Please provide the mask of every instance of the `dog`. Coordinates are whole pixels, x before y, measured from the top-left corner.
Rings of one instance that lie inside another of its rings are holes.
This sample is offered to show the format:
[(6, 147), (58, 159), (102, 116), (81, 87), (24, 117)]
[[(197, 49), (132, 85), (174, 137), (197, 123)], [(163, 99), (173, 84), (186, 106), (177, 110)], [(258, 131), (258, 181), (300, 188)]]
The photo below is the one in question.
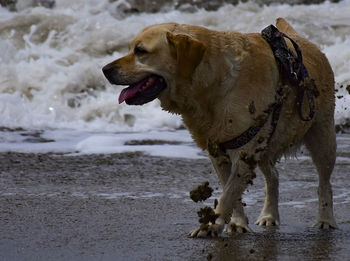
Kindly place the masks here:
[[(220, 235), (227, 223), (227, 233), (251, 231), (241, 202), (242, 194), (255, 175), (253, 170), (258, 166), (264, 175), (266, 183), (266, 196), (264, 206), (255, 224), (266, 227), (279, 226), (280, 222), (278, 207), (278, 173), (274, 165), (278, 159), (303, 144), (309, 151), (319, 176), (318, 196), (319, 200), (317, 226), (322, 229), (337, 228), (333, 213), (333, 203), (330, 179), (336, 159), (336, 144), (334, 120), (335, 99), (334, 94), (334, 74), (326, 56), (312, 43), (301, 36), (282, 18), (278, 18), (275, 23), (278, 30), (288, 36), (296, 42), (302, 52), (304, 65), (318, 92), (312, 101), (314, 106), (312, 119), (306, 120), (301, 119), (300, 113), (307, 113), (308, 108), (305, 96), (300, 103), (297, 88), (289, 82), (284, 80), (269, 43), (258, 33), (245, 34), (231, 31), (216, 31), (197, 26), (172, 23), (153, 25), (145, 28), (131, 41), (129, 54), (106, 65), (102, 69), (105, 76), (112, 85), (130, 85), (122, 91), (119, 97), (119, 103), (125, 102), (130, 105), (141, 105), (158, 98), (163, 109), (172, 113), (181, 115), (196, 144), (207, 152), (223, 189), (215, 210), (218, 217), (216, 221), (191, 232), (191, 237), (207, 237)], [(237, 147), (223, 149), (221, 145), (233, 140), (242, 140), (247, 133), (249, 139)], [(279, 98), (281, 106), (276, 121), (275, 113), (266, 112)], [(290, 40), (286, 41), (293, 53), (297, 53)], [(282, 87), (284, 91), (278, 99), (277, 93)]]

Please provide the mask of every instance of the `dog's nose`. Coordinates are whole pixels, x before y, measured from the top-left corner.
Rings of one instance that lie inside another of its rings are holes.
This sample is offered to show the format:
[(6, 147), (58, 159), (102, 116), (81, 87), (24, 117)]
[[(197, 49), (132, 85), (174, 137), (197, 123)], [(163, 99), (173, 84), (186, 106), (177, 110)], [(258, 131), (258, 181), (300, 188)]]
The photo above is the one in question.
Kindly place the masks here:
[(108, 80), (111, 84), (116, 84), (115, 77), (116, 73), (117, 75), (117, 70), (114, 64), (113, 63), (109, 63), (111, 64), (108, 64), (102, 68), (103, 73)]

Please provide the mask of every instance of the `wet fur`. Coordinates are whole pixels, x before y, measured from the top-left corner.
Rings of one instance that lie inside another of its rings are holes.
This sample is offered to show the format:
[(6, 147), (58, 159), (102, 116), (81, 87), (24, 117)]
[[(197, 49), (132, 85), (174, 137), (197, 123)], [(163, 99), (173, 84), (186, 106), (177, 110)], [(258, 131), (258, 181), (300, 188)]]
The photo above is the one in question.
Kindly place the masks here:
[[(204, 229), (198, 229), (192, 232), (191, 236), (205, 237), (219, 234), (228, 222), (227, 232), (241, 232), (250, 231), (243, 209), (241, 199), (243, 192), (254, 177), (254, 169), (258, 166), (263, 172), (266, 182), (266, 195), (265, 204), (256, 224), (263, 226), (278, 226), (280, 222), (278, 210), (278, 172), (274, 166), (277, 159), (300, 144), (304, 144), (309, 151), (316, 166), (319, 176), (319, 212), (317, 224), (320, 228), (337, 228), (333, 215), (331, 186), (329, 180), (334, 166), (336, 147), (334, 127), (334, 78), (332, 70), (325, 55), (313, 44), (301, 36), (284, 19), (280, 18), (276, 22), (278, 29), (293, 38), (299, 45), (303, 53), (304, 63), (308, 70), (310, 78), (314, 79), (320, 94), (316, 99), (316, 114), (312, 121), (302, 122), (297, 112), (295, 86), (285, 86), (289, 93), (285, 99), (276, 130), (270, 140), (271, 126), (268, 121), (254, 139), (244, 146), (236, 150), (228, 150), (226, 154), (218, 149), (218, 144), (237, 136), (253, 125), (257, 117), (262, 114), (275, 99), (276, 91), (282, 84), (277, 64), (269, 45), (258, 33), (244, 34), (229, 31), (225, 32), (212, 31), (202, 27), (171, 23), (151, 26), (140, 32), (130, 44), (130, 53), (108, 65), (116, 70), (114, 84), (129, 84), (139, 80), (149, 74), (161, 75), (167, 81), (167, 87), (159, 96), (162, 108), (172, 113), (180, 114), (195, 141), (200, 148), (208, 150), (209, 155), (223, 188), (223, 192), (215, 212), (220, 215), (215, 223)], [(134, 52), (136, 46), (142, 46), (148, 53), (140, 55)], [(249, 104), (254, 100), (255, 112), (249, 111)]]

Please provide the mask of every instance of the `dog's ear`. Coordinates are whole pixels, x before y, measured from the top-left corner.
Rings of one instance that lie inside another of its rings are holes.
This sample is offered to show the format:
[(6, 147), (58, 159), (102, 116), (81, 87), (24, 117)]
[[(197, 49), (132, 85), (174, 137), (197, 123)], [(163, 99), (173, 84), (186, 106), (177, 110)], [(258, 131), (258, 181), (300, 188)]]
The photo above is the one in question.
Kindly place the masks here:
[(167, 32), (167, 38), (171, 54), (177, 59), (177, 73), (181, 76), (187, 79), (191, 79), (193, 73), (196, 68), (199, 64), (203, 57), (206, 47), (203, 43), (189, 36), (181, 34), (174, 34), (170, 32)]

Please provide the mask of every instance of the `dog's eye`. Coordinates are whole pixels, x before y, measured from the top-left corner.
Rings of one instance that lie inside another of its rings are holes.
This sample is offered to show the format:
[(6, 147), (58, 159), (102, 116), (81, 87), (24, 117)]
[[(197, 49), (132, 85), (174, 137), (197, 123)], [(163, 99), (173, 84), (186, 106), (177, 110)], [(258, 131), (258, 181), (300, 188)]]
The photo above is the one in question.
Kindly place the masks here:
[(141, 47), (137, 46), (136, 48), (135, 46), (134, 53), (134, 54), (138, 55), (147, 54), (148, 52), (148, 51)]

